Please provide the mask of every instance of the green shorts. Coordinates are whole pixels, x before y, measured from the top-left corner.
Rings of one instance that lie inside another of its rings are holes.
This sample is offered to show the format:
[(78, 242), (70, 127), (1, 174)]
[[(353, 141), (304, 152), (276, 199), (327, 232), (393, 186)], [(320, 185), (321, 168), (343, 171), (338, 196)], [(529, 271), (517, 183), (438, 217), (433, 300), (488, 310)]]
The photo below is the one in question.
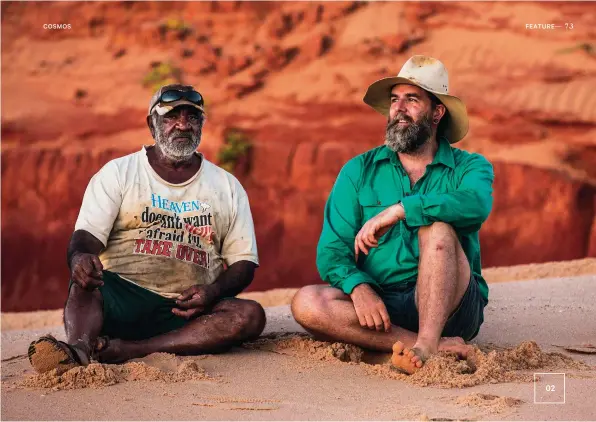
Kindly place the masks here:
[[(442, 336), (452, 337), (456, 336), (468, 341), (477, 336), (481, 325), (484, 321), (483, 311), (488, 302), (482, 295), (476, 277), (472, 275), (467, 289), (458, 307), (447, 320)], [(419, 326), (419, 316), (415, 300), (415, 292), (416, 280), (398, 286), (384, 287), (377, 291), (385, 304), (392, 323), (413, 332), (418, 332)]]
[(164, 297), (139, 286), (122, 278), (118, 274), (108, 271), (103, 271), (103, 278), (104, 285), (98, 288), (103, 298), (103, 325), (100, 335), (127, 340), (138, 340), (150, 338), (182, 327), (189, 321), (172, 313), (172, 308), (176, 307), (175, 300)]

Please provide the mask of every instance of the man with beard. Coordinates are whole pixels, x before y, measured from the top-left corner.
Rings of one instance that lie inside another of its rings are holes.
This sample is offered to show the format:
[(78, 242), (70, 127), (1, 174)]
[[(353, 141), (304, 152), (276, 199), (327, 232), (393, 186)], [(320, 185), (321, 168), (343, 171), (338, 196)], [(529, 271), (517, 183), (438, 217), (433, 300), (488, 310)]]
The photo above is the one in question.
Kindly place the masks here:
[(483, 309), (488, 301), (488, 287), (481, 275), (480, 252), (478, 231), (491, 210), (493, 174), (492, 165), (482, 156), (465, 152), (449, 145), (462, 139), (468, 131), (468, 120), (465, 106), (459, 98), (448, 94), (448, 75), (443, 63), (431, 57), (414, 56), (405, 63), (397, 77), (381, 79), (370, 86), (363, 101), (388, 118), (384, 145), (353, 158), (342, 168), (326, 204), (323, 228), (317, 251), (317, 265), (321, 276), (331, 287), (315, 285), (302, 288), (293, 298), (292, 311), (296, 320), (319, 339), (352, 343), (366, 348), (393, 352), (392, 365), (401, 371), (410, 374), (421, 368), (428, 357), (439, 351), (451, 351), (464, 358), (471, 347), (464, 343), (476, 336), (483, 321)]
[(71, 279), (64, 315), (67, 343), (46, 335), (29, 346), (29, 359), (33, 367), (40, 372), (88, 364), (92, 358), (102, 362), (120, 362), (158, 352), (186, 355), (219, 352), (259, 336), (265, 325), (265, 312), (257, 302), (234, 298), (251, 283), (258, 260), (254, 228), (246, 192), (236, 178), (207, 160), (196, 150), (200, 143), (205, 117), (203, 96), (191, 86), (174, 84), (161, 87), (151, 99), (146, 121), (156, 144), (143, 147), (139, 152), (108, 162), (91, 180), (87, 188), (67, 253)]

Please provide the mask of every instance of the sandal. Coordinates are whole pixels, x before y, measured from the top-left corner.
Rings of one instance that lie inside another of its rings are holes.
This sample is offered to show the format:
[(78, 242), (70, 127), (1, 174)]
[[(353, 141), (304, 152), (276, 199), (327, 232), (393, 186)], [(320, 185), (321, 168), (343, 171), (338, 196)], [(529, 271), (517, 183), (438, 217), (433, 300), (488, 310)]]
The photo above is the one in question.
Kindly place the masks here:
[(57, 339), (50, 335), (46, 335), (31, 343), (28, 349), (28, 354), (29, 362), (38, 373), (44, 373), (56, 369), (58, 373), (62, 373), (77, 366), (82, 366), (83, 364), (76, 349), (70, 345)]

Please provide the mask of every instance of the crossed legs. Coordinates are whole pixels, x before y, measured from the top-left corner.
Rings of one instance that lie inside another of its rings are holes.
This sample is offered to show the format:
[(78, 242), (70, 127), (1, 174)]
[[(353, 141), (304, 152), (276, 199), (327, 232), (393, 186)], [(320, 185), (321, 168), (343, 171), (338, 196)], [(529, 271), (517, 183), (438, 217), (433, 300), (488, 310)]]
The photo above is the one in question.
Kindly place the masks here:
[[(257, 338), (265, 327), (265, 314), (263, 309), (256, 301), (237, 299), (224, 299), (217, 303), (210, 312), (190, 321), (181, 328), (147, 339), (135, 341), (128, 341), (117, 339), (110, 339), (108, 343), (100, 346), (97, 356), (100, 362), (120, 362), (158, 352), (163, 352), (184, 355), (221, 352), (250, 339)], [(65, 326), (68, 344), (74, 347), (84, 363), (89, 361), (89, 357), (96, 348), (103, 321), (102, 298), (99, 290), (87, 291), (74, 284), (70, 290), (65, 312)]]
[(292, 312), (297, 322), (316, 337), (325, 340), (341, 341), (380, 351), (394, 351), (393, 363), (402, 366), (412, 366), (421, 367), (425, 358), (439, 350), (447, 350), (454, 351), (464, 357), (468, 350), (462, 338), (444, 338), (441, 334), (448, 318), (456, 309), (464, 295), (470, 281), (470, 267), (464, 252), (452, 227), (444, 223), (435, 223), (419, 229), (419, 247), (420, 251), (419, 274), (416, 286), (416, 303), (419, 315), (419, 329), (418, 334), (392, 324), (391, 332), (381, 332), (363, 328), (360, 324), (350, 297), (337, 288), (323, 286), (306, 286), (298, 291), (292, 302)]

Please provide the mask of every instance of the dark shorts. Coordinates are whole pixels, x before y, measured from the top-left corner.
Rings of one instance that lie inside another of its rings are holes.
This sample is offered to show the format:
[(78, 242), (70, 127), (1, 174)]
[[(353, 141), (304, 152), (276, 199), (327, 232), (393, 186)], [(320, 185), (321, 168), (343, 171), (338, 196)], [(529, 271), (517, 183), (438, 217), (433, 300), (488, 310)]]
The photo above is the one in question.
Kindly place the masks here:
[(175, 301), (152, 292), (122, 278), (118, 274), (103, 270), (103, 277), (104, 285), (99, 288), (103, 298), (103, 315), (104, 319), (101, 335), (127, 340), (140, 340), (156, 336), (180, 328), (186, 324), (187, 320), (172, 313), (172, 308), (176, 307)]
[[(488, 302), (481, 294), (476, 278), (472, 275), (469, 285), (458, 307), (447, 320), (442, 336), (452, 337), (457, 336), (467, 341), (476, 337), (484, 320), (483, 311)], [(416, 282), (412, 281), (406, 284), (390, 288), (384, 288), (378, 292), (386, 306), (392, 323), (413, 332), (418, 332), (419, 326), (419, 316), (415, 300), (415, 290)]]

